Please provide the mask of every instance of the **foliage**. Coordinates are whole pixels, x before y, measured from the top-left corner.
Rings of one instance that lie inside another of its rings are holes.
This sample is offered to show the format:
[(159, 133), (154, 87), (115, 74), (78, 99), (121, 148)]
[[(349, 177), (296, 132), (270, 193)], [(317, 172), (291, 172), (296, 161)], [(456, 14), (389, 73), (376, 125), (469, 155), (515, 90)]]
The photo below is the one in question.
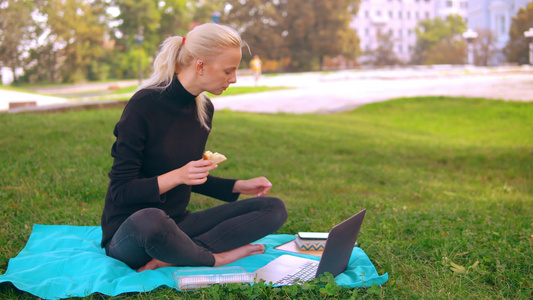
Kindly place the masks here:
[(15, 69), (25, 67), (24, 53), (29, 50), (31, 41), (36, 39), (42, 31), (41, 29), (33, 19), (31, 15), (34, 8), (33, 1), (23, 0), (0, 0), (0, 66), (11, 68), (15, 77), (15, 82), (19, 81)]
[[(43, 44), (33, 49), (27, 73), (34, 74), (38, 79), (43, 77), (54, 80), (60, 80), (64, 82), (75, 82), (86, 79), (91, 72), (96, 72), (97, 64), (104, 56), (103, 42), (106, 34), (108, 20), (106, 10), (108, 3), (103, 0), (88, 1), (80, 0), (65, 1), (59, 0), (37, 0), (35, 4), (39, 12), (46, 21), (41, 25), (47, 34), (42, 37)], [(43, 65), (48, 67), (52, 70), (53, 76), (42, 75), (49, 70), (39, 70)], [(55, 74), (56, 70), (61, 74)]]
[(504, 53), (509, 62), (515, 62), (521, 64), (525, 64), (529, 63), (529, 43), (523, 33), (533, 27), (533, 2), (529, 2), (526, 7), (520, 7), (520, 8), (516, 16), (512, 18), (512, 20), (509, 32), (509, 39), (505, 48), (504, 49)]
[(395, 65), (401, 63), (394, 50), (394, 43), (391, 33), (384, 33), (378, 32), (377, 39), (377, 48), (372, 50), (365, 51), (364, 55), (366, 59), (364, 62), (374, 66), (386, 66)]
[(249, 44), (253, 53), (259, 55), (262, 59), (275, 60), (290, 58), (290, 68), (296, 70), (307, 70), (321, 68), (324, 57), (334, 57), (341, 55), (354, 60), (359, 54), (359, 42), (356, 32), (349, 25), (358, 8), (359, 0), (311, 1), (269, 0), (265, 1), (255, 0), (228, 0), (231, 7), (223, 19), (240, 31), (243, 37)]
[(466, 46), (462, 39), (461, 35), (466, 29), (466, 25), (461, 16), (452, 14), (447, 16), (445, 20), (439, 17), (420, 21), (415, 29), (417, 37), (417, 40), (412, 58), (413, 64), (463, 64), (466, 56)]
[(496, 43), (496, 39), (494, 35), (490, 29), (483, 28), (479, 28), (475, 30), (478, 34), (478, 36), (474, 42), (474, 64), (480, 66), (488, 66), (496, 54), (497, 51), (495, 43)]
[[(329, 115), (258, 114), (217, 111), (208, 147), (226, 154), (229, 160), (212, 175), (235, 178), (265, 175), (274, 185), (271, 194), (285, 199), (290, 217), (278, 233), (293, 233), (299, 231), (325, 231), (365, 206), (368, 212), (358, 242), (374, 264), (379, 274), (389, 273), (389, 281), (385, 286), (365, 289), (341, 289), (332, 284), (306, 290), (306, 285), (277, 289), (259, 286), (247, 288), (233, 286), (187, 293), (163, 287), (150, 292), (121, 295), (116, 299), (219, 299), (216, 295), (234, 299), (349, 299), (531, 299), (533, 295), (533, 229), (530, 224), (533, 213), (533, 122), (533, 103), (461, 98), (430, 97), (403, 99), (365, 105), (353, 111)], [(114, 140), (112, 130), (121, 113), (120, 108), (52, 114), (0, 114), (0, 170), (0, 273), (5, 272), (9, 258), (14, 257), (24, 246), (34, 223), (94, 226), (99, 224), (112, 160), (109, 150)], [(8, 284), (0, 284), (0, 299), (35, 299), (32, 295), (20, 292)], [(193, 194), (191, 209), (198, 210), (221, 202)], [(87, 299), (107, 299), (112, 297), (91, 294)]]
[[(170, 36), (179, 35), (183, 36), (197, 23), (209, 22), (211, 13), (215, 10), (219, 1), (212, 0), (208, 1), (172, 0), (165, 1), (149, 0), (112, 0), (119, 9), (121, 13), (114, 18), (119, 24), (116, 28), (112, 28), (113, 36), (116, 42), (115, 54), (116, 60), (112, 62), (114, 75), (120, 78), (128, 78), (137, 77), (141, 67), (145, 76), (151, 72), (150, 57), (154, 57), (162, 41)], [(143, 58), (138, 57), (140, 51)]]

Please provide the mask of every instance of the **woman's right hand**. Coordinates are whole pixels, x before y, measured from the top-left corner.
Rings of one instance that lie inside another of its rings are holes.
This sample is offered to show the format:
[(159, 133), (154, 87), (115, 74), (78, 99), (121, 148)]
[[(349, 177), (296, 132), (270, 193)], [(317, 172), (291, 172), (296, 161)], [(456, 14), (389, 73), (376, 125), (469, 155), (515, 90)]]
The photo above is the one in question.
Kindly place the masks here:
[(202, 160), (192, 161), (187, 164), (179, 169), (175, 170), (178, 180), (179, 184), (194, 185), (199, 185), (205, 183), (210, 171), (219, 167), (210, 160)]
[(159, 193), (163, 194), (177, 186), (182, 184), (191, 185), (198, 185), (202, 184), (206, 182), (210, 171), (217, 168), (217, 165), (213, 164), (213, 161), (200, 159), (202, 160), (192, 161), (182, 167), (169, 172), (162, 175), (158, 176)]

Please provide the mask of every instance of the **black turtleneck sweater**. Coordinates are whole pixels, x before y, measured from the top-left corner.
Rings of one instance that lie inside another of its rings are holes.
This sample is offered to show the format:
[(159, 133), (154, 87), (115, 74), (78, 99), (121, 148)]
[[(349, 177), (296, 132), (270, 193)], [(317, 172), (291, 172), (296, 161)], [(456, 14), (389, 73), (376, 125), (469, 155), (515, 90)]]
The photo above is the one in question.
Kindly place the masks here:
[[(209, 176), (205, 184), (193, 186), (180, 185), (159, 196), (157, 176), (181, 167), (192, 161), (201, 159), (204, 151), (209, 132), (198, 120), (195, 96), (186, 91), (178, 80), (174, 79), (171, 85), (164, 90), (146, 89), (140, 90), (131, 98), (114, 130), (116, 140), (111, 151), (114, 162), (109, 174), (110, 182), (106, 196), (101, 223), (103, 234), (101, 245), (105, 247), (119, 227), (132, 213), (145, 208), (160, 208), (178, 222), (189, 213), (187, 209), (191, 191), (228, 202), (237, 200), (239, 194), (232, 193), (235, 180)], [(207, 106), (208, 120), (207, 125), (211, 127), (214, 110), (212, 103), (208, 101)]]

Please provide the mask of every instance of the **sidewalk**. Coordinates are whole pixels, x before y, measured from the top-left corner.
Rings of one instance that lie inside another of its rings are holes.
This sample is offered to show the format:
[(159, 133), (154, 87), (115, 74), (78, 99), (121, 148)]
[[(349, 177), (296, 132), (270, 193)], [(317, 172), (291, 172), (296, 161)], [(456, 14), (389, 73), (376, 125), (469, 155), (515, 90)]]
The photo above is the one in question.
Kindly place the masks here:
[[(418, 70), (362, 71), (343, 71), (326, 74), (308, 73), (296, 75), (282, 75), (274, 77), (265, 76), (260, 80), (259, 85), (280, 85), (297, 87), (297, 89), (277, 91), (272, 92), (221, 97), (212, 99), (216, 109), (227, 109), (238, 111), (265, 113), (330, 113), (353, 109), (364, 104), (404, 97), (433, 96), (478, 97), (493, 99), (525, 101), (533, 101), (533, 69), (526, 68), (510, 69), (485, 69), (433, 71), (429, 70), (422, 71)], [(240, 82), (244, 85), (250, 83)]]
[[(229, 96), (214, 97), (212, 100), (216, 110), (225, 109), (236, 111), (264, 113), (329, 113), (347, 110), (369, 103), (388, 100), (401, 97), (434, 96), (479, 97), (485, 98), (524, 101), (533, 101), (533, 70), (528, 67), (500, 68), (471, 68), (444, 66), (385, 70), (353, 70), (284, 74), (273, 76), (263, 75), (258, 85), (294, 87), (294, 89)], [(13, 112), (28, 111), (45, 111), (49, 108), (56, 109), (62, 106), (63, 110), (83, 106), (99, 106), (96, 102), (82, 103), (67, 103), (66, 99), (34, 95), (22, 95), (9, 94), (14, 92), (0, 90), (0, 110), (6, 110), (8, 102), (16, 98), (28, 100), (30, 96), (38, 102), (37, 108), (25, 108), (9, 111)], [(252, 76), (240, 76), (235, 86), (253, 86), (254, 82)], [(112, 105), (112, 101), (100, 106)], [(114, 105), (123, 105), (123, 101)]]

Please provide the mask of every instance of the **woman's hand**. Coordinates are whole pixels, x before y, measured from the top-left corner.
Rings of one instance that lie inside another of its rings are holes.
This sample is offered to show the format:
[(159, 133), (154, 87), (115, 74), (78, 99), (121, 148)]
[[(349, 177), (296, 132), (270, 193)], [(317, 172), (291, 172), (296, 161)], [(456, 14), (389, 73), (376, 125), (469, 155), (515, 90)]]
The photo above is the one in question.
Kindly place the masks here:
[(209, 160), (202, 160), (192, 161), (184, 166), (159, 176), (158, 177), (159, 192), (162, 194), (172, 189), (177, 186), (182, 184), (189, 185), (198, 185), (202, 184), (206, 182), (210, 171), (217, 168), (217, 165), (213, 164), (213, 161)]
[(198, 185), (202, 184), (206, 182), (210, 171), (217, 168), (217, 165), (212, 165), (214, 161), (208, 160), (202, 160), (192, 161), (187, 164), (179, 169), (175, 170), (176, 174), (175, 175), (178, 179), (178, 184), (193, 185)]
[(233, 188), (233, 193), (239, 193), (251, 195), (255, 195), (255, 197), (259, 197), (264, 196), (269, 192), (272, 187), (272, 185), (269, 180), (264, 177), (258, 177), (253, 179), (245, 180), (237, 180)]

